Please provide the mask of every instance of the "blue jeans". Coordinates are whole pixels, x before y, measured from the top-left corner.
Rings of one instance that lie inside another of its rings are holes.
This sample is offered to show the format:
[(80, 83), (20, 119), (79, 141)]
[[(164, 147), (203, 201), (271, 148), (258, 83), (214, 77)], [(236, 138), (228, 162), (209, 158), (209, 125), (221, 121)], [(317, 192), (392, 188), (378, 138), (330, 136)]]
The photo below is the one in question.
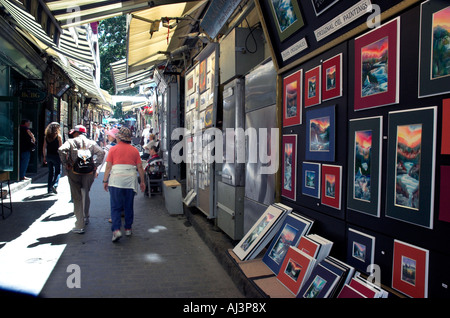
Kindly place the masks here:
[(58, 186), (59, 181), (61, 173), (61, 161), (59, 156), (57, 155), (47, 155), (47, 159), (48, 171), (48, 190), (50, 190), (54, 187), (57, 188)]
[(20, 153), (20, 158), (19, 177), (21, 181), (25, 176), (25, 174), (27, 170), (30, 159), (31, 153), (30, 151), (25, 151)]
[(120, 230), (122, 222), (121, 221), (121, 215), (124, 211), (125, 219), (125, 229), (132, 229), (132, 226), (134, 218), (134, 199), (135, 193), (133, 189), (127, 189), (112, 187), (108, 187), (110, 195), (111, 216), (112, 222), (112, 231)]

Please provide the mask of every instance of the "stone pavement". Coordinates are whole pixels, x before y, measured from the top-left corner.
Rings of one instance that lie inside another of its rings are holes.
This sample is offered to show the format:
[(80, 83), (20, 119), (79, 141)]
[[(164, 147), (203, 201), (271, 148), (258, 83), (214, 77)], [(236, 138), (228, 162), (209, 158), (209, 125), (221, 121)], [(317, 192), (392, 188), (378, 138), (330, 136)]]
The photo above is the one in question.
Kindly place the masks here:
[[(67, 178), (63, 177), (57, 195), (46, 195), (46, 173), (41, 171), (26, 187), (12, 193), (14, 201), (13, 214), (4, 220), (0, 220), (0, 260), (7, 259), (3, 273), (7, 276), (22, 274), (24, 290), (28, 288), (44, 298), (102, 297), (123, 298), (226, 298), (259, 297), (258, 293), (245, 280), (226, 255), (226, 251), (234, 246), (231, 240), (195, 209), (185, 208), (185, 215), (172, 216), (167, 213), (162, 196), (146, 197), (141, 193), (135, 198), (135, 218), (132, 237), (124, 237), (117, 243), (112, 243), (109, 216), (109, 194), (102, 189), (102, 173), (96, 180), (91, 191), (91, 218), (84, 235), (70, 233), (74, 220)], [(19, 285), (19, 278), (10, 279)], [(13, 263), (10, 259), (18, 259), (18, 263)], [(10, 253), (14, 249), (19, 256)], [(30, 252), (35, 252), (27, 256), (22, 255)], [(8, 274), (7, 264), (11, 267)], [(30, 283), (36, 278), (36, 283)]]

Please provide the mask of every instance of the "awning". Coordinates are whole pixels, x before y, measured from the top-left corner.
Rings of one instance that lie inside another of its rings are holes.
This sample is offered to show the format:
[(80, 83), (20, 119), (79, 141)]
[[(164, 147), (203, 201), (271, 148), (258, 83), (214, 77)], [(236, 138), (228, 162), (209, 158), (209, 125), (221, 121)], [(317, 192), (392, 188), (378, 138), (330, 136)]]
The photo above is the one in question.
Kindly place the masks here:
[(122, 112), (125, 113), (129, 111), (131, 111), (137, 108), (143, 107), (148, 105), (148, 102), (141, 102), (141, 103), (129, 105), (130, 106), (123, 106), (122, 108)]
[(111, 70), (111, 76), (113, 80), (114, 85), (116, 94), (124, 91), (130, 89), (132, 84), (137, 85), (149, 84), (152, 80), (151, 78), (153, 74), (153, 68), (147, 69), (131, 74), (127, 74), (127, 63), (125, 58), (116, 62), (110, 64)]
[(171, 57), (175, 50), (179, 51), (183, 49), (184, 38), (180, 36), (190, 33), (191, 29), (191, 25), (198, 16), (196, 13), (202, 10), (209, 1), (196, 1), (173, 4), (166, 4), (162, 6), (136, 12), (130, 15), (128, 19), (127, 65), (128, 69), (128, 75), (151, 67), (157, 64), (162, 63)]

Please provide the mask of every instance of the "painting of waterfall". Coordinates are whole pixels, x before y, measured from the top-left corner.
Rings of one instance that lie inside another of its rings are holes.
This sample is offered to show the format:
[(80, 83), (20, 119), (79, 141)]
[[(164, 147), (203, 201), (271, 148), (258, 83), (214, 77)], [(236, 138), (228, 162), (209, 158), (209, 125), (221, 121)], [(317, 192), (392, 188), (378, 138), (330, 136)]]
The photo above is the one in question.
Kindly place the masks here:
[(329, 151), (330, 143), (330, 117), (322, 117), (320, 118), (315, 118), (310, 120), (310, 151)]
[(354, 190), (353, 188), (354, 199), (363, 200), (369, 202), (371, 201), (371, 160), (372, 138), (372, 130), (368, 130), (364, 131), (355, 131), (354, 158)]
[(431, 71), (432, 79), (448, 76), (450, 75), (450, 6), (447, 7), (433, 14), (433, 21), (432, 28), (433, 32), (432, 39), (433, 37), (432, 49), (433, 51), (431, 55), (432, 57), (432, 69)]
[(396, 188), (395, 204), (401, 206), (417, 210), (419, 209), (419, 194), (421, 157), (422, 135), (422, 124), (412, 124), (412, 125), (397, 126), (397, 147), (396, 170)]
[(389, 51), (388, 48), (389, 44), (388, 37), (385, 37), (377, 41), (362, 48), (361, 52), (362, 64), (362, 87), (361, 96), (365, 97), (381, 93), (386, 92), (388, 88), (388, 55)]
[(292, 200), (296, 200), (296, 168), (297, 158), (296, 160), (297, 153), (296, 149), (297, 139), (297, 135), (284, 135), (283, 138), (282, 151), (283, 149), (282, 172), (282, 191), (281, 195)]

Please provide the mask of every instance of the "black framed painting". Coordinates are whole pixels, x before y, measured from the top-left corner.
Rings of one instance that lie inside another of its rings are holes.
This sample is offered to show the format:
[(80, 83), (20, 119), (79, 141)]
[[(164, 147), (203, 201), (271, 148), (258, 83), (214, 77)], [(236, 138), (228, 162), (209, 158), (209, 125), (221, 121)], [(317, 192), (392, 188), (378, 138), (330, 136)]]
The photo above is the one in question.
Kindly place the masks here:
[(348, 142), (349, 148), (348, 162), (347, 203), (347, 208), (376, 217), (380, 217), (381, 181), (382, 136), (382, 116), (349, 120), (349, 138)]
[(389, 112), (388, 150), (387, 158), (386, 203), (386, 216), (392, 218), (427, 228), (432, 229), (433, 225), (435, 171), (436, 129), (437, 107), (436, 106)]
[(268, 0), (269, 6), (275, 22), (279, 38), (281, 42), (282, 42), (292, 35), (304, 26), (304, 22), (300, 8), (297, 0)]
[(435, 1), (426, 1), (421, 4), (420, 39), (419, 78), (419, 98), (448, 93), (450, 92), (450, 47), (448, 43), (450, 36), (450, 3), (445, 0), (437, 0)]

